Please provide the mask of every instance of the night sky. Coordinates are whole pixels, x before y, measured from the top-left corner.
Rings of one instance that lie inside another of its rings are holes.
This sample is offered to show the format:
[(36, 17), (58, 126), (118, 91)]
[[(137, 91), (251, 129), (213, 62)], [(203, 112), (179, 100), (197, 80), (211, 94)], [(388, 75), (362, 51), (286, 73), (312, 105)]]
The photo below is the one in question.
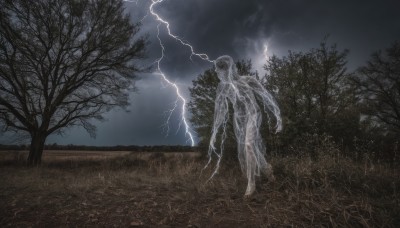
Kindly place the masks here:
[[(351, 71), (364, 64), (369, 58), (372, 52), (389, 47), (396, 39), (400, 40), (400, 0), (379, 0), (359, 1), (337, 0), (289, 0), (285, 1), (271, 0), (166, 0), (154, 8), (159, 15), (170, 22), (172, 32), (191, 44), (197, 52), (207, 53), (213, 59), (225, 54), (230, 55), (235, 59), (252, 59), (255, 68), (263, 75), (262, 65), (265, 63), (264, 46), (268, 46), (267, 56), (275, 55), (280, 56), (287, 55), (288, 51), (305, 51), (317, 47), (325, 36), (329, 35), (328, 43), (337, 43), (339, 50), (349, 49), (348, 68)], [(50, 136), (45, 143), (92, 145), (190, 145), (182, 126), (179, 130), (179, 112), (173, 113), (170, 124), (170, 131), (168, 137), (163, 126), (167, 116), (165, 111), (171, 109), (176, 98), (174, 90), (163, 82), (157, 74), (141, 74), (136, 84), (138, 92), (132, 93), (130, 111), (114, 110), (106, 115), (107, 121), (98, 123), (97, 137), (93, 139), (81, 128), (68, 129), (63, 136)], [(177, 83), (185, 96), (189, 99), (188, 89), (195, 78), (201, 73), (213, 65), (196, 57), (189, 60), (190, 50), (168, 36), (163, 25), (160, 30), (160, 36), (166, 48), (166, 55), (161, 67), (169, 79)], [(137, 22), (143, 18), (141, 33), (149, 36), (148, 58), (142, 65), (150, 64), (160, 57), (161, 50), (156, 37), (156, 27), (158, 23), (150, 14), (146, 15), (151, 1), (140, 0), (126, 3), (126, 9), (131, 15), (132, 21)]]

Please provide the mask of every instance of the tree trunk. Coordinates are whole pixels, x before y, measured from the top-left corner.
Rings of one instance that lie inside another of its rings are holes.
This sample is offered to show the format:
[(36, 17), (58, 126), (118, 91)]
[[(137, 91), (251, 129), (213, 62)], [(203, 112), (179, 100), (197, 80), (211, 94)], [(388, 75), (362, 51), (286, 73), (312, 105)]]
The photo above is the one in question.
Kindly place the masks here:
[(28, 159), (28, 165), (40, 165), (41, 161), (42, 153), (43, 151), (46, 138), (46, 135), (42, 133), (34, 133), (33, 132), (32, 137), (30, 148)]

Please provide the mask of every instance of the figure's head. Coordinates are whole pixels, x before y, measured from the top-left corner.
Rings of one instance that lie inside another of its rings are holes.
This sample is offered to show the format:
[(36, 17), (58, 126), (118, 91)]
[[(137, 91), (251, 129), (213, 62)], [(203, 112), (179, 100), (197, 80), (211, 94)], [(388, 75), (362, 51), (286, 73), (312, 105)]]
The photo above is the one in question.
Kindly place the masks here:
[(217, 73), (219, 79), (223, 82), (231, 81), (236, 78), (236, 67), (233, 61), (232, 57), (228, 56), (229, 55), (225, 55), (220, 57), (215, 60), (215, 69)]

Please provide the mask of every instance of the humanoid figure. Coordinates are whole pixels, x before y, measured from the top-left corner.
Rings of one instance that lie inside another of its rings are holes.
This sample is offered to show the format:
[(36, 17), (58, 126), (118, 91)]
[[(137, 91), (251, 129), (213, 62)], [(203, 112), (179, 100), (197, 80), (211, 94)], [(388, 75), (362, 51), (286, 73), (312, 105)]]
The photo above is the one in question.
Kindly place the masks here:
[[(253, 194), (255, 190), (255, 176), (259, 176), (262, 171), (270, 181), (274, 180), (272, 166), (268, 164), (264, 156), (266, 149), (260, 133), (260, 128), (262, 120), (262, 112), (257, 102), (256, 95), (263, 104), (265, 112), (272, 113), (276, 120), (276, 131), (280, 131), (282, 127), (282, 123), (279, 108), (271, 95), (257, 79), (251, 76), (239, 76), (233, 60), (230, 56), (220, 56), (215, 62), (215, 66), (218, 77), (220, 80), (217, 90), (215, 105), (214, 122), (210, 141), (209, 152), (210, 160), (213, 153), (218, 156), (217, 168), (213, 175), (217, 172), (222, 154), (224, 140), (226, 137), (226, 124), (229, 117), (228, 113), (229, 107), (228, 103), (231, 102), (233, 109), (233, 116), (234, 132), (236, 137), (238, 149), (238, 157), (242, 171), (248, 179), (248, 183), (245, 196)], [(222, 127), (221, 146), (221, 150), (219, 153), (215, 147), (216, 138), (218, 131)]]

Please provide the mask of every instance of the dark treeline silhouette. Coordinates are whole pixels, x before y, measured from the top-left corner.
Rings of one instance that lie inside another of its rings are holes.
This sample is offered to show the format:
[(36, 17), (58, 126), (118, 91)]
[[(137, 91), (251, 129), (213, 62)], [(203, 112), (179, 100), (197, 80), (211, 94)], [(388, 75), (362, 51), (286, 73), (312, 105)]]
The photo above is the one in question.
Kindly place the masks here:
[[(95, 146), (75, 145), (71, 144), (67, 145), (49, 144), (44, 146), (44, 150), (54, 150), (89, 151), (121, 151), (144, 152), (193, 152), (197, 151), (197, 147), (177, 145), (162, 145), (146, 146), (128, 145), (106, 146)], [(0, 144), (0, 151), (16, 151), (29, 150), (30, 145), (6, 145)]]

